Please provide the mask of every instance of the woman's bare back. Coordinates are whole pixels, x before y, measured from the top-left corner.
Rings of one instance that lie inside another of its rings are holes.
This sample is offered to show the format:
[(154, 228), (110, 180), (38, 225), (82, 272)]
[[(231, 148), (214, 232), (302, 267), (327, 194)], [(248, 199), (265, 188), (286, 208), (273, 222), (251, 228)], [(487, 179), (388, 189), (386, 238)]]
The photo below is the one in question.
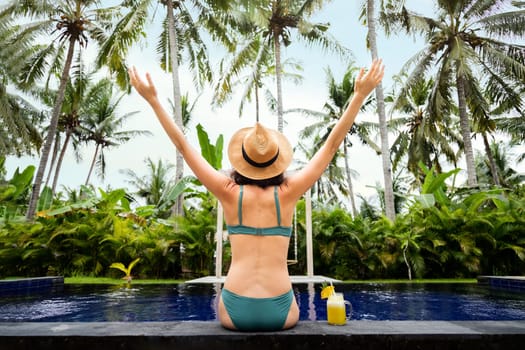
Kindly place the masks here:
[[(245, 296), (254, 297), (269, 297), (284, 293), (291, 288), (287, 265), (287, 255), (290, 238), (283, 236), (272, 236), (240, 234), (231, 234), (229, 238), (231, 245), (232, 258), (225, 286), (228, 289)], [(279, 209), (276, 205), (273, 187), (262, 188), (251, 185), (245, 185), (243, 190), (241, 214), (242, 218), (239, 218), (239, 199), (240, 185), (232, 186), (232, 192), (235, 199), (224, 205), (225, 218), (228, 226), (239, 225), (242, 219), (242, 225), (258, 228), (266, 228), (278, 226), (278, 208), (281, 218), (280, 226), (290, 227), (292, 223), (293, 210), (295, 203), (287, 203), (281, 189), (277, 188), (279, 199)]]

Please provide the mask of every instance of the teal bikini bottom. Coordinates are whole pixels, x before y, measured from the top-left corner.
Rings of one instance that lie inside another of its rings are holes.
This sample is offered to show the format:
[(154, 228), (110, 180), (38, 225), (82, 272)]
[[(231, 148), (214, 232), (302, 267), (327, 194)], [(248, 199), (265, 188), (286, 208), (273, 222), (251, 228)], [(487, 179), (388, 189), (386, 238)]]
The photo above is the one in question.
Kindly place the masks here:
[(265, 298), (252, 298), (238, 295), (224, 288), (223, 287), (221, 296), (227, 312), (236, 329), (242, 331), (274, 331), (283, 329), (294, 297), (292, 289), (288, 292), (275, 297)]

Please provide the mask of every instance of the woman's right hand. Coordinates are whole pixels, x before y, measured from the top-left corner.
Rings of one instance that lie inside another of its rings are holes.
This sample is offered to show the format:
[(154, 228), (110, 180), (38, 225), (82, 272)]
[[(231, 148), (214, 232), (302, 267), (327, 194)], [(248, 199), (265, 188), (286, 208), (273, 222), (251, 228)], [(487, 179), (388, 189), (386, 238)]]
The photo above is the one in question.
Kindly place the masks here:
[(157, 99), (157, 92), (153, 82), (149, 73), (146, 73), (146, 81), (143, 80), (139, 75), (135, 66), (129, 68), (128, 72), (131, 84), (136, 90), (144, 99), (150, 103)]

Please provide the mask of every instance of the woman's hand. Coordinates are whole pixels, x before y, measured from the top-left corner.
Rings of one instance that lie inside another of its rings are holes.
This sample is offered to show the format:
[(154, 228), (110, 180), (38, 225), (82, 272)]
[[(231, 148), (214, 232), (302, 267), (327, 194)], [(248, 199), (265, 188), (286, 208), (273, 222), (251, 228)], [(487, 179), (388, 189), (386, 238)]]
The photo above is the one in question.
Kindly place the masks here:
[(134, 67), (129, 68), (128, 72), (131, 84), (136, 90), (144, 99), (150, 103), (157, 99), (157, 92), (153, 82), (149, 73), (146, 73), (146, 82), (141, 78), (138, 73), (136, 67), (132, 66)]
[(369, 70), (365, 73), (365, 69), (361, 68), (359, 73), (355, 81), (354, 93), (359, 94), (366, 96), (380, 83), (384, 75), (384, 66), (381, 59), (375, 59), (372, 63)]

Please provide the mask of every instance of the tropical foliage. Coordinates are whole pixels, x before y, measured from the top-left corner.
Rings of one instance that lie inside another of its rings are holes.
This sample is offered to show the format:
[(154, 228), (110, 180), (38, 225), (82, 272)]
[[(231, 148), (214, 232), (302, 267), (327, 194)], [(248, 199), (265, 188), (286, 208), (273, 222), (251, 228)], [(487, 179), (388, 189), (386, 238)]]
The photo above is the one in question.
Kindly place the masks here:
[[(384, 18), (387, 24), (397, 23), (409, 33), (424, 34), (427, 45), (410, 60), (404, 70), (412, 69), (405, 85), (398, 93), (402, 99), (414, 85), (418, 83), (422, 76), (435, 69), (436, 73), (428, 105), (428, 111), (433, 119), (439, 119), (450, 114), (453, 109), (453, 100), (452, 95), (455, 91), (467, 170), (467, 184), (475, 187), (478, 183), (476, 175), (472, 142), (472, 124), (486, 124), (490, 118), (490, 101), (497, 104), (512, 101), (512, 106), (520, 112), (524, 103), (517, 87), (525, 81), (524, 47), (510, 38), (521, 37), (525, 34), (525, 10), (513, 10), (505, 11), (501, 4), (509, 1), (481, 1), (463, 0), (461, 1), (437, 1), (438, 10), (436, 18), (426, 17), (404, 8), (399, 13), (391, 13)], [(495, 129), (489, 127), (490, 132)]]
[[(478, 192), (444, 191), (444, 176), (427, 175), (427, 192), (413, 199), (406, 214), (398, 215), (394, 223), (385, 219), (376, 220), (362, 217), (352, 218), (342, 209), (315, 212), (313, 221), (315, 260), (315, 273), (344, 279), (401, 278), (474, 277), (481, 274), (521, 274), (525, 264), (524, 220), (521, 215), (525, 209), (525, 199), (503, 190), (489, 190)], [(299, 260), (304, 261), (305, 257), (302, 253)]]
[(3, 275), (45, 275), (49, 273), (56, 273), (68, 276), (82, 275), (97, 276), (109, 274), (110, 265), (116, 261), (131, 261), (139, 257), (143, 262), (138, 273), (158, 277), (167, 277), (167, 272), (173, 272), (178, 261), (176, 254), (168, 256), (175, 243), (173, 230), (170, 225), (150, 220), (155, 209), (149, 207), (140, 207), (132, 212), (126, 193), (122, 190), (107, 192), (100, 190), (100, 196), (88, 188), (84, 188), (83, 199), (54, 209), (39, 212), (36, 223), (4, 221), (1, 231), (2, 241), (0, 252), (3, 263)]
[[(145, 159), (146, 176), (136, 169), (125, 171), (132, 189), (96, 189), (89, 185), (93, 170), (103, 178), (107, 163), (106, 154), (114, 148), (148, 132), (128, 129), (130, 113), (120, 114), (117, 107), (128, 90), (126, 68), (127, 52), (151, 33), (147, 25), (160, 16), (156, 45), (160, 68), (172, 73), (173, 87), (172, 111), (177, 124), (186, 131), (194, 106), (179, 90), (179, 65), (189, 68), (198, 91), (214, 81), (214, 105), (220, 108), (241, 83), (245, 88), (239, 110), (254, 99), (258, 121), (260, 90), (265, 87), (270, 112), (276, 112), (279, 130), (284, 128), (282, 78), (287, 76), (299, 81), (300, 64), (283, 49), (298, 39), (347, 57), (350, 52), (330, 35), (328, 23), (317, 22), (317, 16), (330, 1), (313, 0), (217, 1), (181, 1), (121, 0), (106, 8), (100, 1), (61, 0), (57, 1), (8, 1), (0, 10), (0, 276), (35, 276), (49, 274), (103, 276), (117, 276), (119, 268), (128, 276), (157, 278), (206, 275), (213, 271), (218, 203), (193, 176), (183, 177), (182, 159), (177, 155), (175, 166), (163, 160)], [(363, 1), (361, 18), (367, 25), (366, 43), (374, 58), (379, 54), (376, 40), (381, 26), (391, 36), (401, 29), (424, 37), (424, 48), (407, 63), (390, 96), (384, 97), (381, 86), (376, 92), (373, 106), (379, 116), (379, 123), (356, 123), (337, 156), (315, 187), (313, 219), (315, 273), (339, 278), (470, 277), (480, 274), (522, 274), (525, 267), (525, 179), (515, 166), (524, 160), (525, 27), (524, 2), (491, 0), (434, 1), (437, 10), (429, 17), (412, 12), (406, 0)], [(328, 85), (326, 104), (322, 111), (299, 111), (319, 119), (304, 127), (298, 147), (309, 159), (330, 131), (352, 94), (356, 67), (350, 66), (339, 83), (327, 66)], [(353, 135), (370, 146), (382, 157), (385, 184), (376, 186), (377, 195), (371, 199), (355, 193), (362, 203), (353, 203), (351, 216), (342, 203), (353, 202), (351, 170), (358, 166), (347, 161)], [(93, 146), (90, 170), (84, 185), (58, 193), (57, 186), (65, 152), (84, 142)], [(222, 134), (212, 144), (205, 129), (206, 120), (199, 120), (196, 130), (201, 153), (214, 168), (222, 169), (224, 141)], [(302, 274), (306, 271), (304, 202), (297, 205), (297, 263), (289, 267), (291, 273)], [(39, 165), (6, 173), (6, 159), (23, 155), (39, 155)], [(226, 57), (212, 57), (220, 63), (218, 72), (213, 72), (208, 43), (220, 46)], [(467, 183), (463, 185), (458, 162), (464, 156), (467, 167)], [(472, 145), (476, 138), (484, 144), (477, 154)], [(226, 242), (223, 262), (226, 267), (230, 253)], [(85, 55), (88, 42), (95, 55)], [(394, 136), (393, 146), (389, 147), (388, 136)], [(385, 120), (387, 107), (393, 119)], [(274, 88), (265, 82), (275, 78)], [(372, 140), (381, 138), (380, 148)]]
[[(479, 274), (519, 274), (525, 266), (524, 228), (525, 224), (525, 197), (502, 189), (479, 191), (452, 190), (446, 183), (457, 171), (441, 174), (427, 169), (422, 194), (412, 197), (406, 213), (398, 215), (394, 223), (385, 218), (376, 219), (359, 216), (354, 218), (341, 208), (314, 211), (313, 220), (315, 264), (316, 273), (344, 279), (435, 277), (473, 277)], [(13, 220), (13, 210), (11, 216), (4, 215), (0, 229), (0, 256), (2, 275), (32, 276), (50, 274), (102, 276), (115, 276), (111, 268), (115, 261), (131, 262), (139, 258), (141, 263), (134, 266), (136, 276), (153, 278), (170, 277), (209, 275), (213, 270), (215, 242), (216, 204), (209, 194), (201, 193), (198, 205), (187, 208), (185, 215), (175, 222), (156, 218), (155, 206), (143, 206), (132, 209), (127, 194), (122, 190), (107, 192), (100, 190), (98, 196), (92, 189), (85, 187), (82, 199), (40, 212), (35, 223)], [(304, 248), (305, 226), (304, 219), (298, 219), (299, 250), (298, 263), (290, 267), (291, 271), (303, 271), (305, 264)], [(2, 189), (14, 186), (26, 187), (22, 181), (14, 180)], [(298, 206), (298, 218), (304, 217), (304, 202)], [(2, 201), (15, 203), (17, 195)]]

